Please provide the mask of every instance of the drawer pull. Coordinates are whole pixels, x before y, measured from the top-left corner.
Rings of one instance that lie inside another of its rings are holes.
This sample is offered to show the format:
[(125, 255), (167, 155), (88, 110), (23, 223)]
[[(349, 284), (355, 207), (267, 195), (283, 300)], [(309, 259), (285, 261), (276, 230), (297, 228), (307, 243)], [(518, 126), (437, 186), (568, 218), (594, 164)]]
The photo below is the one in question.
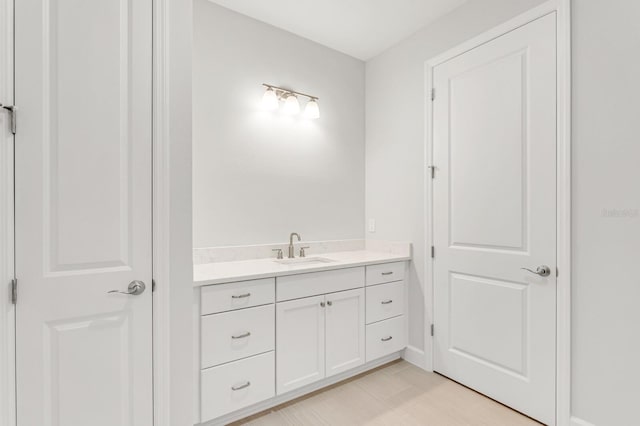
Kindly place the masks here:
[(381, 274), (384, 276), (392, 275), (394, 273), (391, 271), (387, 272), (382, 272)]
[(384, 305), (389, 304), (390, 304), (394, 301), (390, 299), (389, 300), (385, 300), (380, 303)]
[(252, 384), (248, 381), (243, 384), (235, 386), (233, 386), (230, 388), (234, 391), (237, 391), (248, 387)]
[(245, 332), (245, 333), (238, 335), (232, 335), (231, 338), (234, 339), (240, 339), (245, 338), (250, 336), (252, 334), (249, 332)]
[(385, 341), (384, 342), (392, 340), (392, 336), (389, 336), (381, 338), (381, 341)]
[(250, 297), (251, 293), (244, 293), (246, 294), (234, 295), (230, 296), (234, 299), (238, 299)]

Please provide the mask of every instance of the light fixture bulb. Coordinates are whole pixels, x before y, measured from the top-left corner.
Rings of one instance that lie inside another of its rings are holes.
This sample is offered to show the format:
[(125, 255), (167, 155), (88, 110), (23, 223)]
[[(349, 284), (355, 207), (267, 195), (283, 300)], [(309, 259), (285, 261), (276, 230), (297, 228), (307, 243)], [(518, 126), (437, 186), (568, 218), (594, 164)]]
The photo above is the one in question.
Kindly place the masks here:
[(298, 114), (300, 111), (300, 106), (296, 95), (290, 94), (286, 99), (283, 110), (285, 114), (291, 115)]
[(317, 119), (320, 117), (319, 106), (316, 99), (313, 98), (309, 100), (309, 101), (306, 105), (305, 109), (304, 114), (305, 117), (311, 119)]
[(263, 96), (262, 103), (264, 109), (271, 111), (278, 109), (279, 103), (277, 95), (273, 88), (269, 87), (265, 92)]

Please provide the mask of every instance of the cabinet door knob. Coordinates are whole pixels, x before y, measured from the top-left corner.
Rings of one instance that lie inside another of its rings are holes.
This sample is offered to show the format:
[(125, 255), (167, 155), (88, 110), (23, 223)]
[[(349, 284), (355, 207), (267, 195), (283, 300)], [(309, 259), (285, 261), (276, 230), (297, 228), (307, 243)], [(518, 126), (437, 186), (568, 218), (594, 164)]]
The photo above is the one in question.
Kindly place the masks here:
[(325, 307), (325, 302), (320, 302), (320, 306), (323, 307)]
[(327, 305), (330, 306), (332, 306), (332, 301), (327, 301)]

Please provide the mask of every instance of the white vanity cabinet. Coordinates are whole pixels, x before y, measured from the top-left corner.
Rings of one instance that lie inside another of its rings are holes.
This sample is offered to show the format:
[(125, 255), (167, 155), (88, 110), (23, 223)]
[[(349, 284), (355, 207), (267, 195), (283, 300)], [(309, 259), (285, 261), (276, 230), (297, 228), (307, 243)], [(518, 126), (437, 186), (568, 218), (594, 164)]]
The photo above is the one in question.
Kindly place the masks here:
[(203, 286), (196, 294), (198, 311), (195, 322), (199, 359), (197, 363), (197, 391), (200, 396), (194, 423), (206, 425), (224, 424), (298, 396), (396, 358), (406, 345), (406, 300), (405, 277), (406, 260), (312, 272), (305, 272), (252, 280)]
[(200, 406), (199, 421), (204, 422), (214, 419), (228, 413), (265, 400), (275, 396), (275, 320), (275, 279), (271, 278), (203, 287), (200, 292), (200, 314), (198, 324), (200, 343), (200, 371), (199, 375), (200, 387)]
[(366, 296), (367, 300), (366, 317), (366, 361), (368, 362), (406, 348), (407, 332), (405, 309), (406, 297), (406, 286), (404, 281), (406, 262), (395, 262), (391, 263), (367, 266), (366, 275)]
[(358, 267), (322, 272), (318, 272), (288, 276), (276, 279), (277, 302), (276, 307), (276, 361), (277, 381), (276, 392), (280, 395), (343, 371), (362, 365), (365, 361), (365, 295), (364, 291), (365, 277), (365, 267)]
[(276, 348), (277, 394), (282, 394), (325, 378), (362, 365), (365, 361), (365, 299), (364, 289), (356, 289), (282, 302), (278, 303), (276, 308), (277, 338)]

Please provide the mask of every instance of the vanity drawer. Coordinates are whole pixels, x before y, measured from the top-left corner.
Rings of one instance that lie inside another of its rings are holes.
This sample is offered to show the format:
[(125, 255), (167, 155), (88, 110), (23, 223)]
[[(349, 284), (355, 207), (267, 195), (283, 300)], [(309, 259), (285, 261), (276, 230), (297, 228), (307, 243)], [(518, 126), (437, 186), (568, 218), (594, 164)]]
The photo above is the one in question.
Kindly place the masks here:
[(365, 276), (364, 266), (363, 267), (350, 268), (285, 276), (277, 278), (277, 302), (330, 293), (362, 287), (364, 286)]
[(251, 405), (275, 396), (275, 362), (274, 351), (201, 371), (201, 421), (206, 422), (210, 420)]
[(366, 286), (373, 285), (389, 282), (404, 280), (405, 264), (403, 260), (402, 262), (398, 262), (382, 264), (372, 265), (366, 267)]
[(210, 315), (201, 317), (201, 367), (206, 368), (269, 351), (274, 350), (275, 340), (275, 304)]
[(403, 314), (405, 301), (404, 290), (405, 284), (403, 280), (396, 282), (371, 286), (366, 288), (366, 322), (367, 324), (398, 316)]
[(406, 345), (405, 340), (405, 316), (401, 316), (371, 324), (366, 326), (366, 361), (368, 362), (404, 349)]
[(201, 288), (201, 314), (204, 315), (273, 303), (275, 298), (275, 278), (262, 279), (225, 284), (205, 286)]

